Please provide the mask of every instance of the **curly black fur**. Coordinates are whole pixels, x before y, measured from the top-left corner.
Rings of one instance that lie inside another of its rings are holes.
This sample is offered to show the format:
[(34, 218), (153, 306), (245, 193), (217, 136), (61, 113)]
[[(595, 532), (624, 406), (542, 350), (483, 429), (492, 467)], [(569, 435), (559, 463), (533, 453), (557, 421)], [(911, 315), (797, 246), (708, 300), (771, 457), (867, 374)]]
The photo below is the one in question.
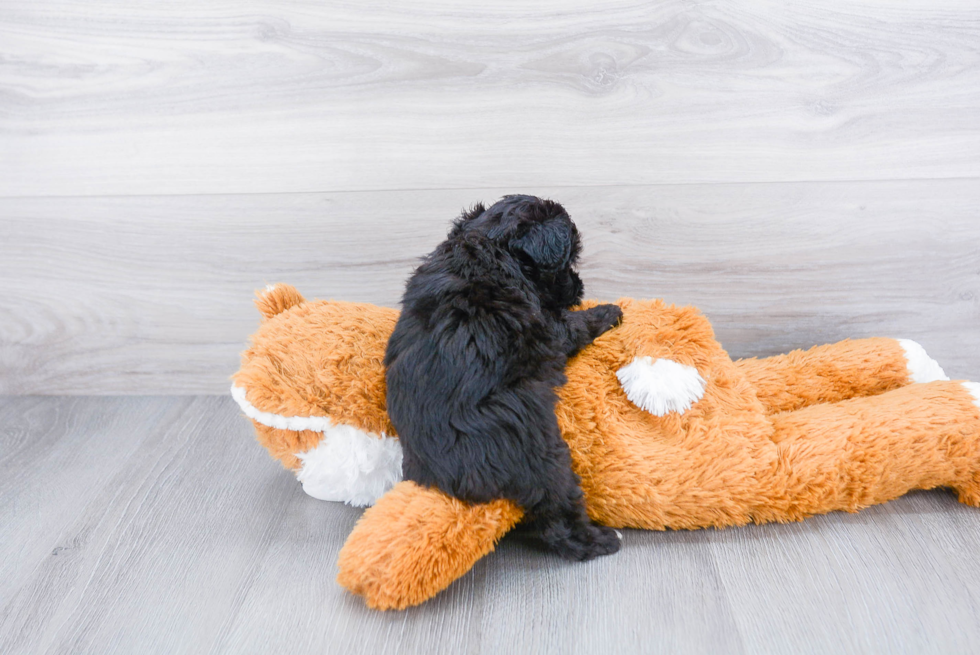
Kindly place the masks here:
[(584, 311), (569, 311), (582, 300), (583, 284), (574, 269), (580, 250), (579, 232), (559, 203), (528, 196), (507, 196), (489, 208), (478, 205), (455, 221), (447, 239), (428, 255), (407, 283), (402, 313), (388, 343), (386, 355), (387, 409), (404, 447), (403, 477), (474, 503), (505, 497), (525, 508), (525, 526), (551, 549), (571, 560), (586, 560), (619, 550), (619, 540), (614, 530), (591, 523), (586, 514), (579, 478), (572, 470), (569, 450), (560, 433), (555, 414), (556, 388), (565, 383), (564, 367), (568, 358), (618, 323), (623, 313), (614, 305), (603, 305)]

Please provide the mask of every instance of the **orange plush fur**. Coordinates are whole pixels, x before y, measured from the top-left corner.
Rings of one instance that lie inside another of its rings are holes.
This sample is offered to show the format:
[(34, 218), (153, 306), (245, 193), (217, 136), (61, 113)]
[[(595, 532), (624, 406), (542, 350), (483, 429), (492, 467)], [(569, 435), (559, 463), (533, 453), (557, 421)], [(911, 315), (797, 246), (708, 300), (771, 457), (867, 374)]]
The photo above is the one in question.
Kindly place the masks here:
[[(623, 321), (569, 361), (556, 412), (593, 519), (609, 526), (653, 529), (740, 526), (751, 522), (792, 521), (835, 510), (853, 511), (894, 498), (914, 488), (954, 487), (962, 502), (980, 507), (980, 410), (977, 399), (963, 383), (940, 380), (912, 385), (904, 348), (894, 338), (852, 340), (770, 358), (732, 361), (714, 337), (710, 324), (696, 309), (622, 298)], [(234, 381), (255, 408), (281, 416), (322, 417), (376, 435), (395, 436), (385, 412), (383, 353), (398, 312), (363, 304), (304, 300), (291, 286), (279, 285), (260, 294), (257, 304), (267, 319), (253, 337)], [(468, 571), (522, 517), (521, 509), (504, 500), (472, 506), (408, 481), (398, 483), (362, 516), (339, 555), (339, 582), (377, 609), (402, 608), (422, 603)], [(636, 358), (666, 359), (697, 370), (704, 382), (703, 394), (687, 410), (654, 415), (629, 400), (616, 374)], [(298, 455), (317, 445), (323, 432), (278, 429), (253, 420), (261, 443), (290, 469), (300, 468)]]

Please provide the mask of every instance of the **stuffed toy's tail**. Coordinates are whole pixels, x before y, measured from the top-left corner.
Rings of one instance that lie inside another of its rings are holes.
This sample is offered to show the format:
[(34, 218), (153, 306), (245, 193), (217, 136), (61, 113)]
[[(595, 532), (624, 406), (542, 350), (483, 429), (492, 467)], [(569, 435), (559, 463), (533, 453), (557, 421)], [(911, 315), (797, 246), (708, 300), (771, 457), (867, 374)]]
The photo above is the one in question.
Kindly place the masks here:
[(467, 504), (437, 490), (421, 487), (409, 481), (399, 483), (363, 514), (338, 555), (338, 582), (352, 592), (364, 597), (368, 606), (375, 609), (402, 609), (419, 604), (434, 596), (468, 571), (482, 557), (492, 551), (501, 537), (518, 523), (523, 515), (522, 510), (509, 500), (497, 500), (484, 504)]
[(291, 285), (279, 283), (274, 285), (269, 285), (264, 289), (256, 291), (255, 304), (265, 319), (271, 318), (292, 307), (305, 302), (305, 298)]

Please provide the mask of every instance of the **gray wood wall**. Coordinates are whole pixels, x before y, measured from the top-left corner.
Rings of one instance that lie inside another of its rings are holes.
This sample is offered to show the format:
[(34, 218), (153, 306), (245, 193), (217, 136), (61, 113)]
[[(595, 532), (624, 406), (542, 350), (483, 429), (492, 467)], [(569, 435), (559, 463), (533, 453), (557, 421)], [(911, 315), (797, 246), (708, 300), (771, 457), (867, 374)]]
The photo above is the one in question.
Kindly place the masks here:
[(859, 0), (852, 2), (598, 2), (582, 0), (476, 3), (442, 0), (336, 2), (297, 0), (140, 3), (0, 0), (0, 394), (223, 394), (247, 336), (258, 323), (250, 292), (271, 281), (291, 282), (307, 295), (395, 305), (415, 260), (434, 246), (460, 208), (510, 192), (545, 194), (566, 204), (585, 236), (584, 276), (591, 297), (654, 296), (702, 307), (733, 356), (762, 355), (839, 339), (880, 334), (916, 338), (956, 377), (980, 378), (980, 6), (973, 0)]

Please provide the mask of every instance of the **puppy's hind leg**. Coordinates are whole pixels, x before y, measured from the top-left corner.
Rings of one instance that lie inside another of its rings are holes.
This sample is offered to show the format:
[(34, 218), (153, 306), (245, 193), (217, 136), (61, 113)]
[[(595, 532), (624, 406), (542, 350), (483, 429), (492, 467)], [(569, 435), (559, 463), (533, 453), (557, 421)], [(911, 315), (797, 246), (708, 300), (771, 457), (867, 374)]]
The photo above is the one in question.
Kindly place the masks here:
[(579, 478), (572, 470), (567, 447), (561, 442), (566, 451), (548, 460), (548, 469), (543, 475), (545, 486), (526, 490), (523, 504), (527, 513), (525, 529), (540, 538), (549, 549), (566, 559), (576, 561), (585, 561), (617, 552), (621, 546), (618, 534), (614, 529), (594, 523), (587, 515)]
[(566, 494), (563, 498), (553, 497), (535, 507), (528, 526), (544, 543), (549, 549), (566, 559), (574, 561), (587, 561), (600, 556), (612, 554), (620, 549), (620, 540), (618, 534), (614, 529), (593, 523), (586, 514), (580, 489), (576, 494)]

